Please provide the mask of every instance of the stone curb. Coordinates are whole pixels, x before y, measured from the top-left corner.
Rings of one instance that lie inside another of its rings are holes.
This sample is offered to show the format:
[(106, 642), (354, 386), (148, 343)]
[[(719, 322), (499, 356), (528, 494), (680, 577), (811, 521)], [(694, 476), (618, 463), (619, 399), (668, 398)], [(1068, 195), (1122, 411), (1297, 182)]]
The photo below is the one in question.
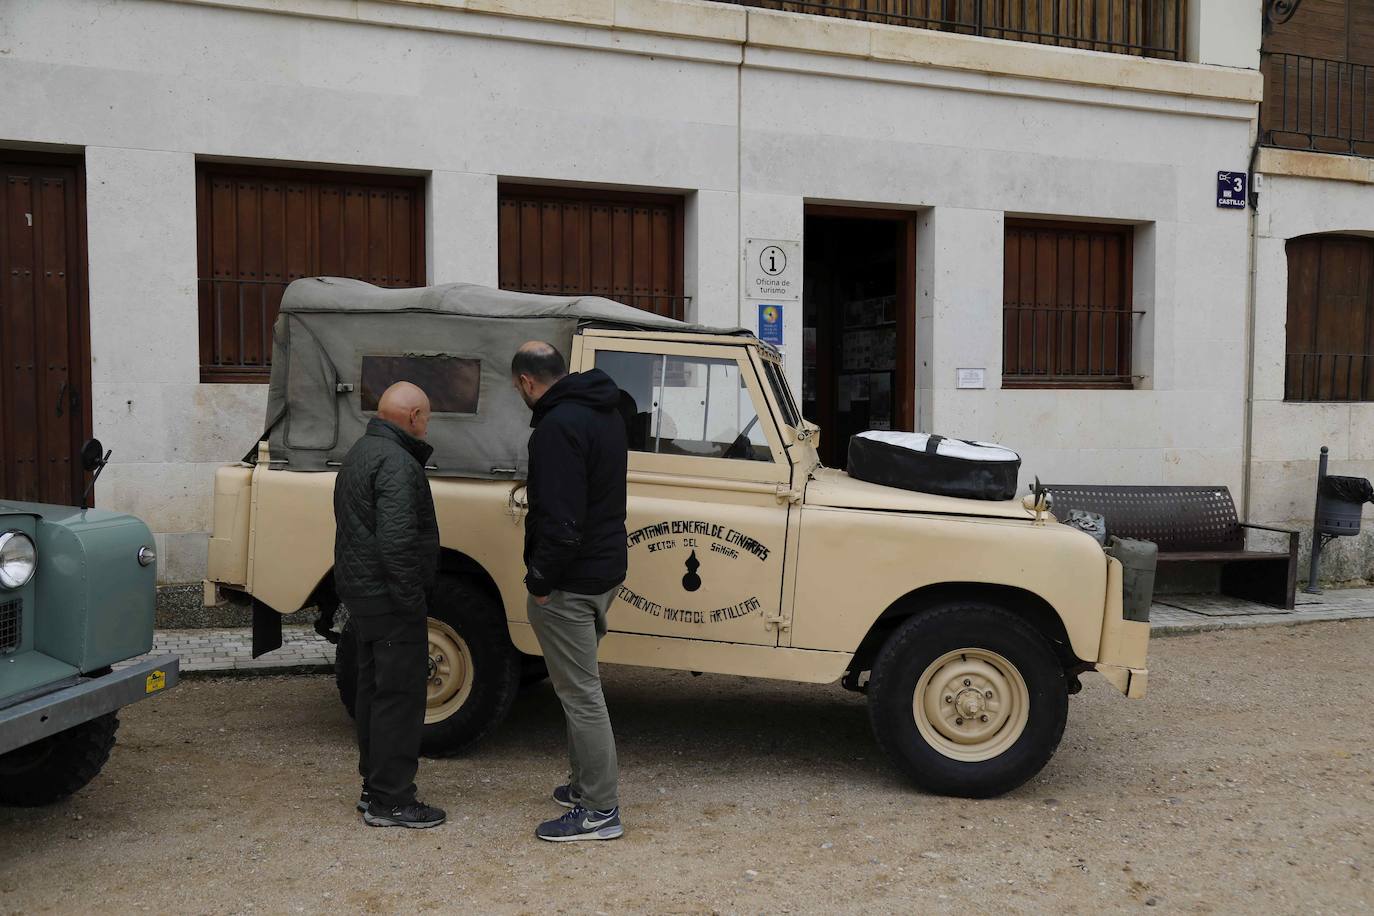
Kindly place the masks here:
[(1241, 619), (1219, 619), (1202, 622), (1152, 624), (1151, 637), (1169, 637), (1230, 630), (1282, 627), (1295, 627), (1309, 624), (1374, 619), (1374, 612), (1356, 611), (1317, 615), (1311, 614), (1296, 618), (1274, 615)]
[(334, 675), (334, 668), (333, 664), (289, 664), (280, 666), (265, 666), (217, 668), (197, 668), (180, 671), (180, 677), (184, 680), (219, 679), (240, 679), (275, 676), (316, 675)]

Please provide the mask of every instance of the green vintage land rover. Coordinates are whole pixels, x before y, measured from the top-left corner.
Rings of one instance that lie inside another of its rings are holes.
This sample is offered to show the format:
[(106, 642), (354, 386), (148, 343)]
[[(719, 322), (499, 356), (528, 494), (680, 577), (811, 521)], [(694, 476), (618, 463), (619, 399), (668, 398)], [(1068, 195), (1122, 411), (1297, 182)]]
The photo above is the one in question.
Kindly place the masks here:
[[(115, 670), (113, 666), (150, 652), (153, 640), (156, 561), (153, 538), (146, 524), (132, 516), (95, 509), (0, 500), (0, 805), (33, 806), (55, 802), (82, 788), (100, 772), (114, 746), (118, 709), (176, 685), (180, 661), (174, 656), (145, 659)], [(96, 476), (110, 457), (94, 439), (83, 448), (81, 460)]]

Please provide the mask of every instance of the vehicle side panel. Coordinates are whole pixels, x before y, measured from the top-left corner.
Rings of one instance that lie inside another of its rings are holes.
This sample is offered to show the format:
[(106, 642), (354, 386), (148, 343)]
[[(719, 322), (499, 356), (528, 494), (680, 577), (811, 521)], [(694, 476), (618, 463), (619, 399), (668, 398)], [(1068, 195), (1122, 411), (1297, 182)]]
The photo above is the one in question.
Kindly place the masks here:
[(1103, 623), (1108, 558), (1090, 537), (1062, 526), (977, 518), (941, 517), (805, 506), (800, 511), (801, 537), (791, 645), (802, 648), (854, 651), (879, 615), (902, 597), (924, 586), (952, 581), (1009, 585), (1038, 595), (1059, 612), (1075, 653), (1086, 662), (1097, 658)]
[[(253, 513), (248, 564), (248, 592), (284, 615), (300, 609), (332, 568), (335, 531), (333, 508), (334, 473), (300, 473), (257, 466), (252, 493)], [(492, 480), (430, 478), (443, 548), (469, 555), (491, 575), (498, 585), (510, 619), (525, 620), (523, 576), (523, 514), (514, 514), (510, 497), (516, 483)]]

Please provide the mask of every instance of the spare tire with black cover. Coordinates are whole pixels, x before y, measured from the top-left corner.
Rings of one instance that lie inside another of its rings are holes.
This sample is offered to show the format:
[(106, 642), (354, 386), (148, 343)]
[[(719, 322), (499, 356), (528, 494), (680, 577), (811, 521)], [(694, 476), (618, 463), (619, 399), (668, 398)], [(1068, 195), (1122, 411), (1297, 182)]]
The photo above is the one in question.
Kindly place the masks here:
[(956, 602), (927, 610), (907, 620), (890, 636), (874, 662), (868, 687), (870, 720), (877, 740), (896, 764), (917, 786), (938, 794), (975, 798), (996, 796), (1012, 790), (1038, 773), (1052, 756), (1062, 736), (1067, 716), (1068, 685), (1063, 666), (1047, 640), (1023, 618), (1005, 609), (981, 602)]
[(855, 479), (891, 487), (955, 497), (988, 500), (1006, 500), (1015, 497), (1020, 460), (1016, 452), (996, 444), (955, 439), (932, 434), (889, 431), (869, 431), (850, 437), (847, 471)]
[[(506, 717), (519, 690), (522, 672), (521, 657), (509, 639), (504, 612), (499, 602), (470, 579), (450, 574), (439, 574), (428, 619), (428, 658), (427, 703), (421, 750), (425, 756), (446, 756), (461, 752), (484, 738)], [(356, 711), (357, 637), (350, 623), (345, 625), (336, 650), (335, 673), (340, 697), (351, 717)]]

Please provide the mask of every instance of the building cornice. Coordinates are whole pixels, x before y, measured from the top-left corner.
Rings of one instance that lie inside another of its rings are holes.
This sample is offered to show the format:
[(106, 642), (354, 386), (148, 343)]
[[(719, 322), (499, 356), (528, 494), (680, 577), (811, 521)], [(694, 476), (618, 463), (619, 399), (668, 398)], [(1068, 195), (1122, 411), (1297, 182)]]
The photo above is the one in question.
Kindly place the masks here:
[[(488, 35), (493, 37), (573, 45), (590, 44), (601, 49), (715, 60), (732, 59), (747, 66), (749, 49), (772, 50), (1102, 88), (1226, 102), (1259, 103), (1264, 82), (1257, 70), (1148, 59), (820, 16), (762, 10), (702, 0), (170, 0), (176, 2), (298, 16), (363, 22), (383, 26)], [(593, 39), (588, 30), (721, 45), (713, 54), (685, 51), (677, 55), (661, 45), (649, 51), (632, 43), (622, 46)], [(523, 34), (501, 27), (501, 20), (576, 27), (584, 37)]]
[(1255, 171), (1265, 175), (1349, 182), (1363, 184), (1374, 184), (1374, 159), (1346, 155), (1274, 148), (1261, 148), (1256, 162)]

